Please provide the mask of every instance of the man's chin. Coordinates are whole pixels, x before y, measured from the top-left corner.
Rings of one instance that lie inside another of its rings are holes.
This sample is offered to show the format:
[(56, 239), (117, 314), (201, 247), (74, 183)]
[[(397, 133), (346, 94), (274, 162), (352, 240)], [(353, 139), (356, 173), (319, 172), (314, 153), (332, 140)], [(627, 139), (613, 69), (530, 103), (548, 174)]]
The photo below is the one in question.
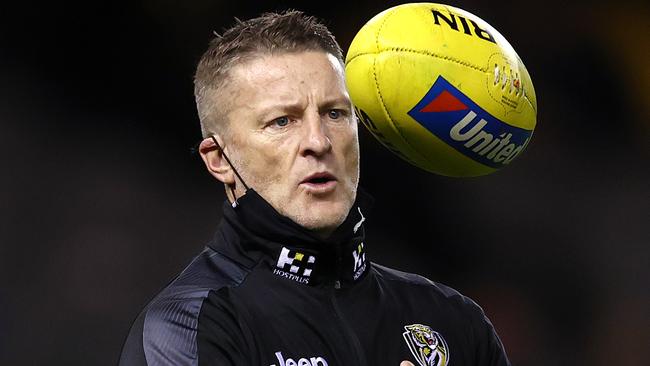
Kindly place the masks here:
[(321, 207), (309, 210), (306, 215), (298, 215), (292, 219), (301, 226), (311, 231), (321, 238), (326, 238), (340, 226), (345, 220), (349, 211), (342, 207)]
[(279, 212), (306, 229), (318, 234), (319, 237), (326, 237), (339, 227), (345, 220), (353, 204), (354, 200), (339, 192), (327, 197), (321, 197), (310, 195), (298, 195), (293, 198), (286, 198), (284, 202), (291, 204), (287, 205), (277, 205), (280, 207)]

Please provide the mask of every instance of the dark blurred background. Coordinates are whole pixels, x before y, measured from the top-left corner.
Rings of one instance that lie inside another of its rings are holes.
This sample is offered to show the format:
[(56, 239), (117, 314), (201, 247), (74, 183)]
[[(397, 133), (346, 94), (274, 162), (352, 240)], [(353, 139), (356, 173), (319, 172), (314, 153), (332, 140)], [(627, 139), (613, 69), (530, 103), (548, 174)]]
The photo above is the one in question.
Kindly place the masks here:
[[(0, 287), (0, 365), (113, 365), (129, 328), (139, 311), (210, 239), (219, 221), (224, 189), (205, 172), (199, 157), (189, 151), (201, 136), (192, 93), (192, 72), (213, 33), (233, 23), (233, 17), (248, 18), (264, 11), (298, 8), (324, 19), (346, 50), (357, 30), (373, 15), (399, 2), (357, 1), (140, 1), (0, 4)], [(572, 2), (554, 0), (541, 2), (505, 1), (448, 1), (477, 15), (496, 27), (513, 45), (531, 73), (538, 97), (538, 126), (527, 151), (505, 170), (481, 178), (457, 179), (435, 176), (408, 165), (384, 149), (362, 127), (362, 186), (378, 199), (368, 224), (368, 251), (374, 261), (423, 275), (456, 288), (480, 303), (499, 331), (514, 365), (647, 365), (650, 325), (649, 303), (650, 185), (650, 6), (644, 1)]]

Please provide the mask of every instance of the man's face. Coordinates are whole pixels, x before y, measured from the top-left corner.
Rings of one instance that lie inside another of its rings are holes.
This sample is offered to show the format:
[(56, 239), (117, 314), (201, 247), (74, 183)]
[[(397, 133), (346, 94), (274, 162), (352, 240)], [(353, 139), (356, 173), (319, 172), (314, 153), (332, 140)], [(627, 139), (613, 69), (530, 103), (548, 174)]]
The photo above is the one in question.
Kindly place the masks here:
[(228, 132), (225, 136), (225, 151), (248, 186), (254, 189), (280, 213), (306, 228), (314, 231), (323, 236), (329, 234), (344, 221), (355, 199), (359, 175), (359, 150), (356, 120), (345, 84), (343, 67), (335, 57), (325, 52), (310, 51), (275, 55), (263, 55), (235, 67), (230, 72), (230, 81), (221, 95), (227, 114)]

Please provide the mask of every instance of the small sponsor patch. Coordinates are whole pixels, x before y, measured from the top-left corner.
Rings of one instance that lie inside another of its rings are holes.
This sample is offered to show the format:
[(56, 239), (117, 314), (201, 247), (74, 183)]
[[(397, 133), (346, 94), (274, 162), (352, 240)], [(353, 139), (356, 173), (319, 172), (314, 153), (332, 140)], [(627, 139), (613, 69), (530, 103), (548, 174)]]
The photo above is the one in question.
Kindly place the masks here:
[(308, 357), (300, 358), (297, 360), (290, 358), (285, 359), (281, 352), (279, 351), (275, 353), (277, 360), (277, 365), (275, 363), (269, 366), (329, 366), (327, 362), (323, 357)]
[(367, 267), (366, 262), (366, 257), (364, 249), (364, 243), (360, 243), (355, 250), (353, 250), (352, 254), (354, 262), (353, 274), (353, 278), (355, 281), (363, 274)]
[(316, 257), (312, 255), (308, 255), (300, 252), (283, 247), (280, 253), (276, 265), (276, 267), (273, 271), (274, 274), (302, 283), (308, 284), (316, 261)]

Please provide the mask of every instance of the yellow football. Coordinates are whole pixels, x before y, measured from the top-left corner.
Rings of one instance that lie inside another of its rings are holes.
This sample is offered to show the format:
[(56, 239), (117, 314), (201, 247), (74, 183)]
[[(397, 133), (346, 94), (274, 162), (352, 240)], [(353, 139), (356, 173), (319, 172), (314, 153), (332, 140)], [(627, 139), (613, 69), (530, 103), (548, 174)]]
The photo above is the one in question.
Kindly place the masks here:
[(401, 5), (385, 10), (366, 23), (352, 41), (345, 60), (346, 80), (352, 100), (359, 118), (372, 134), (391, 151), (407, 161), (425, 170), (447, 176), (462, 177), (489, 174), (512, 162), (525, 148), (529, 142), (536, 124), (537, 105), (535, 91), (529, 74), (520, 58), (505, 38), (491, 26), (476, 16), (452, 6), (430, 3), (416, 3)]

